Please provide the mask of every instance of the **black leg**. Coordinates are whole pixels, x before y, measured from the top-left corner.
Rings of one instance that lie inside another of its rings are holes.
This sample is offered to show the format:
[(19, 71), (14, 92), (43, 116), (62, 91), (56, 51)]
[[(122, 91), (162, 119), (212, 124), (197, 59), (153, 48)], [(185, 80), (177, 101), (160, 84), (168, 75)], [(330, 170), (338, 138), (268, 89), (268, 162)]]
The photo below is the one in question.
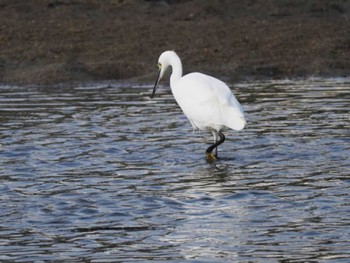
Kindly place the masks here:
[(217, 158), (217, 147), (225, 141), (225, 137), (223, 133), (220, 131), (219, 130), (218, 134), (220, 138), (220, 140), (219, 140), (209, 147), (207, 148), (206, 152), (207, 154), (211, 154), (214, 149), (216, 150), (216, 154), (215, 154)]

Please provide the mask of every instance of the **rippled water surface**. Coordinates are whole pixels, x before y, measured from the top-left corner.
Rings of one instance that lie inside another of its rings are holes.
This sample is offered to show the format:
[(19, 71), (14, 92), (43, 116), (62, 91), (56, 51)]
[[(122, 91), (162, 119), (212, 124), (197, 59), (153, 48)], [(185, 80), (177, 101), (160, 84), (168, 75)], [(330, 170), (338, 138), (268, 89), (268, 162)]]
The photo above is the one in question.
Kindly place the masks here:
[(314, 79), (302, 81), (250, 82), (234, 84), (232, 88), (245, 109), (248, 125), (242, 132), (226, 132), (227, 141), (218, 149), (222, 159), (212, 164), (205, 162), (204, 153), (212, 139), (210, 134), (195, 132), (176, 104), (168, 88), (162, 87), (154, 100), (148, 99), (153, 87), (146, 85), (122, 84), (61, 87), (0, 87), (0, 261), (55, 261), (126, 262), (131, 261), (218, 262), (349, 262), (350, 254), (350, 79)]

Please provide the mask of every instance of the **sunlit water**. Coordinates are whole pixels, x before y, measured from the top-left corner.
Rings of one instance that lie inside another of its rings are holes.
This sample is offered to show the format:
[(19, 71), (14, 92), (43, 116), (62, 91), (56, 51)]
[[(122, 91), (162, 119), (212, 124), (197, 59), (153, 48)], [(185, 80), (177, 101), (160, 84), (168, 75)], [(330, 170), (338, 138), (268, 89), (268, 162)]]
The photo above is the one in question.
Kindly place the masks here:
[(160, 88), (156, 98), (150, 101), (152, 86), (128, 84), (96, 85), (61, 87), (0, 87), (0, 261), (54, 261), (126, 262), (130, 261), (219, 262), (349, 262), (350, 252), (350, 79), (315, 79), (303, 81), (248, 82), (232, 85), (233, 90), (245, 109), (248, 125), (242, 132), (226, 132), (227, 141), (218, 149), (221, 159), (213, 164), (206, 163), (204, 152), (212, 139), (210, 134), (192, 131), (191, 126), (176, 104), (168, 88)]

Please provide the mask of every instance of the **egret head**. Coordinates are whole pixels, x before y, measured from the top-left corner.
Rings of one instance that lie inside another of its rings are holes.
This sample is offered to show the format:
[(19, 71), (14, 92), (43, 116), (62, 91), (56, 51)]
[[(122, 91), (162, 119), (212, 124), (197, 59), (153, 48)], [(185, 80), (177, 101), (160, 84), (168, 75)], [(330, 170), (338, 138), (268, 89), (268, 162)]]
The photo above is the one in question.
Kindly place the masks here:
[(174, 55), (177, 56), (175, 52), (173, 51), (164, 51), (160, 56), (158, 60), (158, 67), (159, 71), (157, 79), (152, 92), (151, 98), (155, 97), (154, 96), (160, 80), (161, 80), (164, 75), (164, 74), (167, 69), (171, 64), (171, 60)]

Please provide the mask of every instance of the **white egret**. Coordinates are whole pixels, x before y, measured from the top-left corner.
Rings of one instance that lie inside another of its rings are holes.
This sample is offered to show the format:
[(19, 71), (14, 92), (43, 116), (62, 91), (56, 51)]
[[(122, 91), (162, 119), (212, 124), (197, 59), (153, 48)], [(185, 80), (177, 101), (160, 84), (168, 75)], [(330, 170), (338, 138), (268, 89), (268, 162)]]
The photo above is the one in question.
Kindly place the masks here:
[[(173, 51), (165, 51), (160, 56), (158, 62), (159, 74), (152, 92), (151, 98), (153, 98), (160, 80), (169, 66), (172, 67), (172, 73), (170, 79), (170, 86), (175, 99), (191, 123), (194, 129), (198, 129), (204, 131), (209, 131), (213, 134), (214, 140), (214, 144), (207, 148), (206, 153), (207, 160), (212, 161), (217, 158), (217, 147), (224, 142), (225, 137), (222, 131), (229, 128), (237, 131), (241, 130), (245, 127), (246, 123), (242, 107), (229, 88), (225, 83), (215, 78), (205, 74), (195, 72), (182, 76), (182, 64), (178, 55)], [(215, 148), (215, 154), (212, 153)]]

